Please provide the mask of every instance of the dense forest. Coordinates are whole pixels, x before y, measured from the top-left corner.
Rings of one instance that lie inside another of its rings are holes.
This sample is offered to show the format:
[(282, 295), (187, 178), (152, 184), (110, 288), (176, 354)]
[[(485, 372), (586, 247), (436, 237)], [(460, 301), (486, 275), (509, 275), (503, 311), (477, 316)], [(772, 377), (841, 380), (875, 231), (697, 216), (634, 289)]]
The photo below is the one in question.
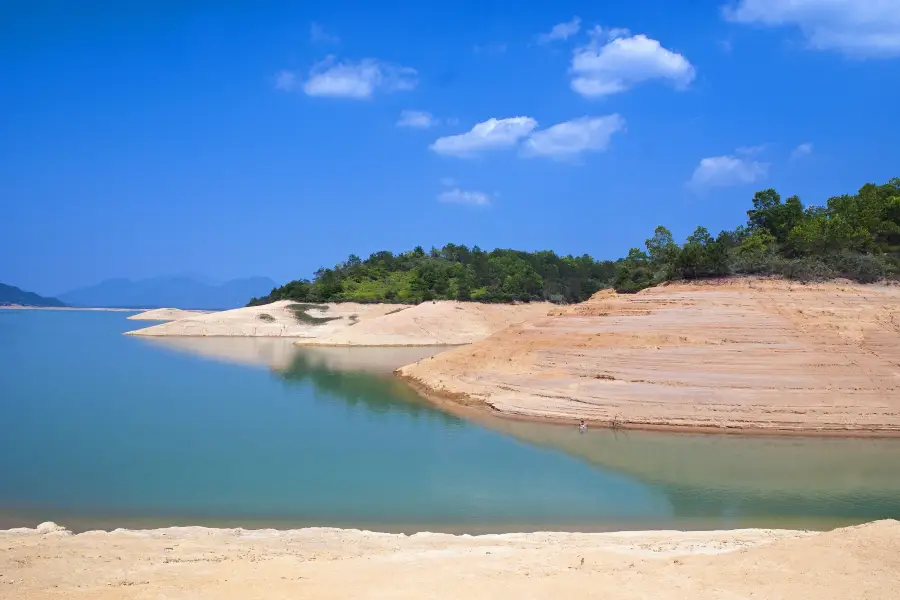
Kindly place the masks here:
[(452, 244), (426, 251), (420, 247), (397, 255), (386, 251), (376, 252), (364, 260), (352, 254), (346, 262), (316, 272), (312, 280), (297, 280), (272, 290), (268, 296), (251, 299), (251, 306), (284, 299), (311, 302), (341, 301), (417, 303), (438, 298), (492, 302), (549, 300), (558, 303), (580, 302), (602, 288), (613, 287), (620, 292), (634, 292), (666, 281), (743, 274), (775, 275), (806, 281), (844, 277), (865, 283), (887, 278), (900, 279), (900, 178), (894, 178), (888, 184), (865, 184), (857, 194), (831, 197), (824, 206), (804, 205), (796, 195), (783, 200), (773, 188), (755, 193), (746, 224), (714, 236), (700, 226), (679, 246), (668, 229), (660, 225), (642, 248), (632, 248), (626, 257), (615, 261), (599, 261), (587, 256), (559, 256), (551, 251), (528, 252), (502, 249), (489, 251)]

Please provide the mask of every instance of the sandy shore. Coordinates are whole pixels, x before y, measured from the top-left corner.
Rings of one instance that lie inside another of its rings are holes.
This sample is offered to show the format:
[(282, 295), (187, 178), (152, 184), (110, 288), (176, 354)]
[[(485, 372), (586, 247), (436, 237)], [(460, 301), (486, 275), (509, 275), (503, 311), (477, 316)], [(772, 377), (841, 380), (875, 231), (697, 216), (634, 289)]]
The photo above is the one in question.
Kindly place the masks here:
[(129, 320), (171, 321), (192, 317), (200, 315), (209, 314), (214, 311), (198, 310), (187, 310), (175, 308), (160, 308), (145, 311), (128, 317)]
[(206, 314), (174, 309), (161, 309), (136, 315), (131, 319), (166, 320), (172, 322), (130, 332), (134, 335), (162, 337), (260, 337), (273, 336), (298, 338), (297, 343), (302, 345), (387, 347), (392, 346), (443, 346), (462, 345), (481, 340), (508, 326), (548, 314), (554, 305), (548, 303), (512, 304), (486, 304), (448, 301), (428, 302), (416, 306), (385, 304), (327, 303), (305, 311), (312, 317), (331, 320), (314, 323), (299, 321), (288, 307), (294, 303), (287, 300), (264, 305)]
[(407, 308), (403, 305), (340, 303), (322, 304), (304, 311), (311, 320), (299, 320), (290, 306), (298, 303), (290, 301), (279, 301), (268, 305), (242, 308), (193, 316), (126, 333), (133, 335), (150, 336), (228, 337), (270, 337), (325, 338), (349, 327), (357, 326), (367, 320)]
[(719, 431), (897, 435), (900, 424), (900, 288), (837, 283), (802, 285), (783, 280), (742, 279), (662, 286), (629, 296), (603, 291), (586, 303), (557, 309), (554, 314), (507, 328), (480, 342), (452, 350), (399, 369), (399, 373), (426, 395), (463, 404), (484, 406), (505, 415), (554, 421), (588, 420), (623, 427)]
[(329, 336), (299, 341), (298, 344), (337, 346), (419, 346), (462, 345), (481, 340), (511, 325), (538, 317), (546, 316), (555, 305), (542, 302), (515, 304), (486, 304), (470, 302), (438, 301), (424, 303), (362, 322), (355, 326), (343, 329)]
[(900, 579), (900, 522), (884, 521), (823, 533), (776, 530), (744, 530), (709, 532), (545, 533), (466, 536), (421, 533), (410, 536), (349, 530), (315, 528), (290, 531), (208, 529), (192, 527), (141, 531), (87, 532), (76, 536), (50, 523), (36, 529), (0, 531), (0, 597), (10, 600), (49, 598), (93, 599), (154, 598), (278, 599), (299, 598), (410, 599), (579, 598), (732, 599), (736, 598), (835, 599), (867, 598), (874, 600), (896, 598)]

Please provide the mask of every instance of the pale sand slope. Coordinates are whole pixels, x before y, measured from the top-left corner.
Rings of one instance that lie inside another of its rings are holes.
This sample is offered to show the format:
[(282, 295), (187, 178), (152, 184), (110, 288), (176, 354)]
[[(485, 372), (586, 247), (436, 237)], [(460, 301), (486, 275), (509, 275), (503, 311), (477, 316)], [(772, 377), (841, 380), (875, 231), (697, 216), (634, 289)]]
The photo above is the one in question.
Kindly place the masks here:
[(309, 338), (332, 335), (345, 328), (361, 324), (366, 320), (405, 307), (401, 305), (381, 304), (328, 303), (319, 308), (306, 311), (310, 316), (322, 318), (327, 317), (339, 317), (328, 322), (312, 324), (299, 321), (295, 318), (293, 311), (287, 308), (294, 301), (280, 301), (262, 306), (248, 307), (195, 316), (134, 331), (128, 334), (152, 336), (261, 336)]
[(468, 599), (529, 598), (534, 599), (597, 598), (673, 600), (757, 598), (795, 600), (895, 599), (900, 593), (900, 522), (882, 521), (820, 534), (767, 529), (717, 532), (642, 532), (597, 534), (545, 533), (493, 535), (472, 537), (436, 534), (396, 535), (337, 529), (265, 530), (258, 531), (175, 528), (145, 531), (90, 532), (74, 536), (48, 523), (35, 530), (12, 530), (0, 533), (0, 596), (7, 600), (55, 598), (102, 600), (137, 598), (214, 598), (218, 600), (283, 599)]
[(558, 315), (536, 319), (502, 331), (485, 340), (402, 368), (398, 372), (431, 392), (467, 403), (487, 405), (503, 413), (534, 417), (599, 420), (629, 426), (713, 427), (826, 432), (876, 430), (883, 433), (900, 431), (900, 288), (833, 283), (805, 285), (782, 281), (745, 278), (695, 284), (677, 284), (653, 288), (631, 296), (602, 291), (586, 303), (558, 310)]
[(554, 305), (543, 302), (516, 304), (487, 304), (471, 302), (439, 301), (427, 302), (369, 320), (326, 337), (299, 341), (298, 344), (310, 344), (340, 346), (423, 346), (468, 344), (485, 338), (498, 331), (516, 323), (546, 315)]
[(129, 320), (173, 321), (186, 318), (210, 313), (214, 311), (196, 310), (188, 310), (173, 308), (160, 308), (142, 312), (128, 317)]

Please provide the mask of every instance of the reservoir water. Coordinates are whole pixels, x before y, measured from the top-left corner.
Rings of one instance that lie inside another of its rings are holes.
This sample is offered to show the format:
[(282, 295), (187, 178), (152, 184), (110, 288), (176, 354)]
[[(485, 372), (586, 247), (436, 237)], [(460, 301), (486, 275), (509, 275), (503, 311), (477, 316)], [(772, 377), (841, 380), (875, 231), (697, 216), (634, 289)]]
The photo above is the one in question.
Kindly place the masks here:
[(120, 334), (148, 323), (125, 320), (128, 312), (0, 310), (0, 527), (31, 526), (50, 519), (74, 529), (201, 524), (251, 527), (350, 526), (392, 531), (434, 530), (471, 532), (549, 529), (724, 528), (756, 526), (824, 528), (882, 518), (900, 518), (900, 440), (742, 437), (591, 430), (583, 434), (575, 427), (546, 425), (480, 416), (465, 418), (440, 411), (390, 376), (390, 370), (438, 349), (302, 349), (278, 339), (147, 339)]

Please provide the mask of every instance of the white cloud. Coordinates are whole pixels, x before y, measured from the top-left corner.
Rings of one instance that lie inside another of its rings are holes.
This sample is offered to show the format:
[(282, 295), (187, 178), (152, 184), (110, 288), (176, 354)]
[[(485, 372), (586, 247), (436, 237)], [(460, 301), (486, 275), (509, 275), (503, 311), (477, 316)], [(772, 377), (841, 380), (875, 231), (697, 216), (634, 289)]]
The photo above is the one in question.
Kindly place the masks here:
[(399, 127), (404, 127), (420, 129), (427, 129), (440, 124), (440, 120), (436, 118), (430, 113), (425, 111), (409, 110), (403, 110), (396, 124)]
[[(416, 86), (416, 71), (410, 68), (398, 66), (372, 59), (366, 59), (356, 62), (349, 61), (337, 62), (332, 56), (313, 66), (303, 88), (306, 94), (312, 96), (339, 97), (355, 99), (368, 99), (377, 91), (388, 92), (410, 90)], [(283, 71), (279, 78), (288, 72)]]
[(529, 117), (515, 117), (503, 119), (492, 118), (476, 125), (467, 133), (438, 138), (430, 147), (434, 152), (444, 155), (450, 155), (464, 158), (472, 157), (483, 151), (513, 147), (536, 128), (537, 122)]
[(602, 151), (607, 148), (613, 134), (624, 129), (626, 121), (618, 114), (613, 114), (601, 117), (584, 117), (561, 123), (534, 133), (524, 142), (523, 151), (524, 156), (533, 156), (548, 157), (560, 159), (572, 158), (586, 151)]
[(336, 44), (340, 42), (340, 37), (328, 33), (320, 24), (313, 22), (310, 27), (310, 41), (314, 43), (329, 44)]
[(586, 97), (598, 97), (623, 92), (640, 83), (656, 79), (668, 81), (678, 89), (685, 89), (695, 77), (695, 69), (684, 56), (661, 46), (660, 42), (641, 34), (631, 36), (627, 30), (617, 29), (605, 30), (597, 27), (592, 33), (592, 41), (587, 45), (575, 50), (570, 71), (573, 77), (571, 84), (573, 90)]
[(575, 16), (570, 21), (557, 24), (553, 26), (549, 33), (542, 34), (538, 36), (538, 42), (543, 44), (558, 40), (565, 40), (579, 32), (581, 24), (581, 17)]
[(486, 206), (490, 204), (490, 196), (483, 192), (475, 190), (463, 190), (459, 188), (454, 188), (444, 191), (439, 194), (437, 198), (439, 202), (446, 203), (471, 205), (476, 206)]
[(275, 81), (275, 88), (284, 91), (293, 91), (297, 86), (299, 82), (296, 73), (289, 71), (283, 70), (276, 74)]
[(723, 16), (731, 22), (758, 24), (771, 27), (784, 26), (798, 26), (813, 49), (836, 50), (851, 56), (862, 57), (879, 57), (900, 56), (900, 2), (896, 0), (739, 0), (723, 7)]
[(813, 147), (812, 143), (800, 143), (793, 151), (791, 155), (791, 160), (796, 160), (805, 157), (809, 155), (813, 152)]
[(725, 187), (752, 183), (766, 176), (768, 171), (768, 165), (748, 158), (742, 158), (731, 155), (703, 158), (695, 170), (689, 183), (691, 187), (698, 191), (715, 187)]

